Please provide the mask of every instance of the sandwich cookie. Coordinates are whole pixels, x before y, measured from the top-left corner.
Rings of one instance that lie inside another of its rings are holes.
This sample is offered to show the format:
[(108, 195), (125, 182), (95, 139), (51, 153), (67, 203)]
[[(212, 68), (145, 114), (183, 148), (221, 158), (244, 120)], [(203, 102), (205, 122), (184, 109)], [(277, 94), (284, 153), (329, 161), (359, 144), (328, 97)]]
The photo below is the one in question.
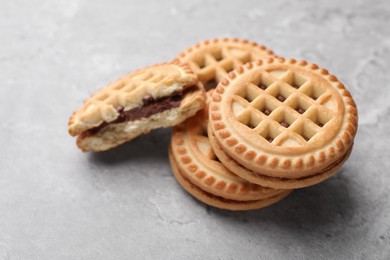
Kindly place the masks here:
[(231, 71), (240, 66), (248, 62), (260, 59), (275, 58), (276, 56), (273, 52), (262, 45), (245, 40), (234, 38), (231, 39), (226, 38), (222, 39), (216, 39), (208, 40), (198, 43), (179, 54), (176, 59), (183, 63), (189, 64), (192, 70), (197, 74), (199, 79), (204, 85), (207, 90), (215, 88), (220, 81)]
[(263, 61), (250, 62), (229, 73), (228, 77), (222, 80), (214, 92), (209, 110), (210, 131), (215, 138), (211, 137), (213, 145), (220, 159), (229, 170), (251, 182), (274, 188), (299, 188), (309, 186), (322, 181), (336, 173), (347, 159), (351, 152), (358, 122), (356, 105), (350, 94), (338, 79), (326, 70), (305, 61), (297, 61), (293, 59), (271, 58)]
[(85, 101), (82, 107), (75, 111), (70, 118), (68, 126), (69, 133), (73, 136), (77, 136), (77, 146), (84, 151), (103, 151), (115, 147), (153, 129), (172, 126), (180, 123), (204, 107), (205, 101), (205, 93), (204, 88), (192, 71), (188, 66), (175, 61), (171, 63), (165, 63), (144, 68), (121, 78), (105, 87)]

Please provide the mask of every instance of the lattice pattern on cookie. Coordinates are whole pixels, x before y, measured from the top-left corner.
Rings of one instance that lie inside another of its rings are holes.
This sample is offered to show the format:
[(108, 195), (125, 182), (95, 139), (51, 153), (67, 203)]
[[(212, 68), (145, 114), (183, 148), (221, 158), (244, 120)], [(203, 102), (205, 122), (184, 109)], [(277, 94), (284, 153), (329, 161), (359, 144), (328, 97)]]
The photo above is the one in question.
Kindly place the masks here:
[(343, 156), (352, 145), (357, 128), (358, 120), (356, 104), (348, 91), (340, 81), (326, 70), (308, 62), (282, 58), (270, 59), (247, 63), (231, 72), (228, 77), (222, 80), (213, 93), (209, 111), (211, 128), (221, 146), (230, 156), (249, 169), (267, 176), (289, 178), (298, 178), (308, 176), (327, 167)]
[(242, 87), (240, 92), (234, 98), (233, 107), (233, 111), (238, 121), (252, 129), (270, 143), (277, 146), (296, 146), (305, 145), (314, 136), (335, 116), (337, 111), (333, 111), (331, 107), (323, 105), (331, 98), (331, 94), (323, 87), (306, 78), (298, 73), (290, 70), (279, 71), (265, 71), (253, 81)]
[[(204, 84), (206, 89), (210, 89), (215, 88), (220, 81), (227, 76), (229, 72), (242, 65), (250, 61), (253, 61), (262, 58), (276, 57), (273, 53), (265, 47), (249, 41), (236, 39), (228, 39), (216, 39), (208, 41), (208, 40), (198, 44), (181, 53), (178, 57), (183, 62), (189, 63), (194, 72), (198, 75), (200, 81)], [(214, 49), (209, 47), (215, 45)]]

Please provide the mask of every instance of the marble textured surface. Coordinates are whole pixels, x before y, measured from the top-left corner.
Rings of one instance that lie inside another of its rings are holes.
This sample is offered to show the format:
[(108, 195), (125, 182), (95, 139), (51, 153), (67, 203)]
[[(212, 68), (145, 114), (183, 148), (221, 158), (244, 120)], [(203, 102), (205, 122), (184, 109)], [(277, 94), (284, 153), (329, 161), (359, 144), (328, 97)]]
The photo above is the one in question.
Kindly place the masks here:
[[(0, 259), (390, 259), (390, 253), (390, 119), (390, 29), (390, 5), (388, 1), (337, 0), (321, 1), (204, 1), (102, 1), (71, 0), (43, 1), (0, 1), (0, 154)], [(330, 70), (349, 88), (359, 107), (360, 124), (351, 158), (338, 175), (319, 185), (297, 191), (277, 205), (261, 210), (246, 212), (229, 212), (208, 207), (196, 201), (183, 191), (172, 176), (167, 157), (170, 129), (156, 131), (111, 151), (97, 154), (80, 152), (66, 131), (69, 114), (90, 94), (114, 79), (139, 67), (170, 60), (181, 50), (200, 40), (214, 37), (239, 37), (261, 42), (282, 56), (307, 59)]]

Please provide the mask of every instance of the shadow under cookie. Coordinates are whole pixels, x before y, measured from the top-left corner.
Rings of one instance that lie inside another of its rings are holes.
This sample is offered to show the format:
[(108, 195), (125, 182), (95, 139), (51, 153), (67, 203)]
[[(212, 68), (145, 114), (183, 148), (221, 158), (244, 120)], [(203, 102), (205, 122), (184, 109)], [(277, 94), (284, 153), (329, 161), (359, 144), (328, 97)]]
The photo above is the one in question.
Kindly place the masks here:
[(166, 128), (162, 129), (157, 129), (153, 131), (148, 135), (143, 135), (136, 138), (130, 142), (126, 143), (115, 148), (110, 150), (97, 153), (89, 153), (88, 158), (91, 163), (101, 164), (105, 165), (118, 164), (135, 161), (140, 162), (157, 161), (168, 164), (168, 151), (167, 147), (169, 146), (171, 132), (171, 128)]
[(338, 175), (320, 184), (306, 188), (297, 190), (288, 197), (276, 205), (261, 210), (254, 210), (246, 212), (229, 212), (213, 208), (209, 209), (210, 213), (224, 222), (247, 223), (263, 225), (271, 225), (290, 232), (326, 232), (329, 230), (342, 230), (344, 226), (351, 221), (360, 202), (352, 197), (349, 187), (348, 177), (344, 177), (343, 173), (346, 170), (342, 170)]

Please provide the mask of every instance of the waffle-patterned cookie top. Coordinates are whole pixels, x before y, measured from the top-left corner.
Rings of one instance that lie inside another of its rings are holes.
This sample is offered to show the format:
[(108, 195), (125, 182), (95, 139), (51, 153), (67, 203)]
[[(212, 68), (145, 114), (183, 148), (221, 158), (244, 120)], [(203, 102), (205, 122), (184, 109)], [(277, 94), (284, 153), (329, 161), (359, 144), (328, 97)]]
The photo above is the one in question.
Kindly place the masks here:
[(354, 102), (349, 93), (336, 77), (314, 64), (309, 64), (305, 61), (286, 60), (282, 58), (272, 59), (250, 63), (231, 72), (227, 78), (223, 80), (214, 93), (210, 109), (210, 120), (212, 129), (221, 145), (228, 154), (243, 164), (248, 163), (248, 168), (255, 171), (267, 173), (271, 176), (288, 177), (291, 169), (300, 170), (299, 176), (304, 176), (316, 169), (324, 168), (342, 156), (351, 145), (357, 129), (357, 110)]
[(206, 89), (212, 89), (231, 71), (247, 62), (265, 58), (276, 57), (272, 51), (263, 46), (256, 43), (235, 38), (231, 39), (223, 38), (225, 39), (216, 39), (203, 41), (195, 45), (180, 53), (177, 58), (180, 61), (184, 63), (188, 63), (193, 71), (198, 75), (200, 81), (205, 85)]
[(127, 111), (133, 108), (141, 106), (145, 97), (156, 99), (172, 95), (175, 92), (180, 91), (187, 87), (195, 85), (197, 81), (197, 77), (187, 65), (180, 64), (179, 62), (174, 62), (155, 65), (141, 69), (123, 77), (105, 87), (87, 99), (81, 108), (74, 112), (69, 121), (69, 131), (71, 135), (76, 136), (87, 130), (98, 126), (104, 122), (110, 123), (119, 117), (119, 110)]

